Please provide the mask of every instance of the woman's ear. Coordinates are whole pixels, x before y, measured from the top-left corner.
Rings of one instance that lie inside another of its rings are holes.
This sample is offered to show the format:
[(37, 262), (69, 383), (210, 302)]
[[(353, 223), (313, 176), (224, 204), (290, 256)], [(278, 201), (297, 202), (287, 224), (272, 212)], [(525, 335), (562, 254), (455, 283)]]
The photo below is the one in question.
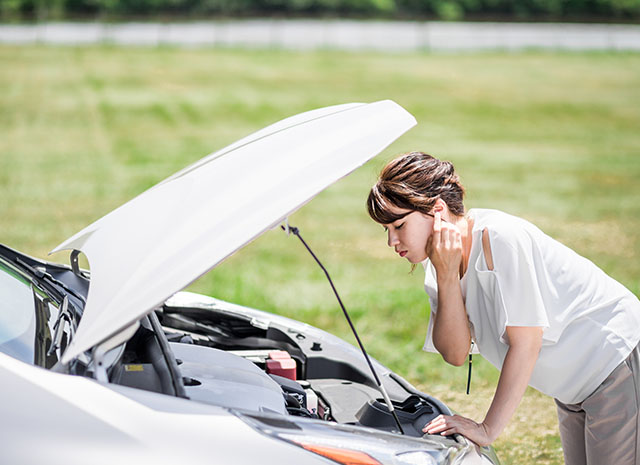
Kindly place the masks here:
[(440, 198), (438, 198), (435, 203), (433, 211), (435, 212), (444, 213), (448, 211), (448, 208), (446, 202)]

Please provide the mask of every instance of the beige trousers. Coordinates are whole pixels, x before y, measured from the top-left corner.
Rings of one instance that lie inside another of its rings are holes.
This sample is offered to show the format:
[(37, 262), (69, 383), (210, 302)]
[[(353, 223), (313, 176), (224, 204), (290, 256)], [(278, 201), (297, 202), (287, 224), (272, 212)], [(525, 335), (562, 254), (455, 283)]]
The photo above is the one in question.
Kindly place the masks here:
[(639, 429), (640, 369), (640, 343), (631, 353), (627, 359), (618, 366), (592, 394), (579, 404), (564, 404), (556, 400), (565, 465), (640, 465), (639, 447), (640, 443)]

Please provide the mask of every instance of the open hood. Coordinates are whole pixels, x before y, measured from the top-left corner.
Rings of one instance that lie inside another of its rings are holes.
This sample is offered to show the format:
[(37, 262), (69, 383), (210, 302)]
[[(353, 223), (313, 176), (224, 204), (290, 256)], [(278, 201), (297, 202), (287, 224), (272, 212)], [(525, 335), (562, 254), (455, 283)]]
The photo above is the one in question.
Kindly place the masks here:
[(317, 109), (282, 120), (204, 158), (163, 181), (95, 222), (56, 247), (51, 253), (67, 249), (80, 250), (87, 256), (91, 271), (91, 280), (86, 306), (75, 337), (64, 353), (62, 362), (67, 363), (84, 351), (100, 344), (131, 325), (263, 232), (274, 227), (324, 189), (376, 155), (416, 123), (412, 115), (391, 100), (367, 104), (353, 103)]

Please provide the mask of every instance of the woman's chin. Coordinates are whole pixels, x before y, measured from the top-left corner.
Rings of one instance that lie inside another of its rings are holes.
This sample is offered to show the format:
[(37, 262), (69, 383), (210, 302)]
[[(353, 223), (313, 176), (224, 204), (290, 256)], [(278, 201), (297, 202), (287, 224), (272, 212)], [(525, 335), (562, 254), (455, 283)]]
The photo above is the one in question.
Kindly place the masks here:
[(412, 264), (418, 264), (423, 262), (427, 257), (428, 256), (421, 257), (423, 258), (418, 257), (418, 259), (412, 257), (406, 256), (405, 258)]

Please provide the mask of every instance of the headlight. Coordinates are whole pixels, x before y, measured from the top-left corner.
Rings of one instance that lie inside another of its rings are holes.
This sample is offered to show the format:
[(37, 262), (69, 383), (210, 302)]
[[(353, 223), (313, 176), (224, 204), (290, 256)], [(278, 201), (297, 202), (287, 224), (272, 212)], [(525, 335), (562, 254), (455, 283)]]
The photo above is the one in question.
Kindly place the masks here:
[(437, 465), (436, 459), (432, 455), (427, 452), (421, 451), (414, 451), (398, 454), (396, 456), (396, 463), (399, 465)]
[(295, 441), (292, 443), (299, 445), (309, 451), (330, 459), (336, 462), (346, 465), (381, 465), (380, 462), (364, 452), (353, 450), (320, 445), (299, 443)]
[(346, 465), (441, 465), (454, 463), (459, 464), (465, 463), (464, 457), (468, 454), (474, 455), (476, 462), (479, 458), (472, 444), (463, 444), (447, 438), (415, 438), (367, 428), (299, 418), (290, 419), (277, 416), (235, 413), (254, 428), (264, 434), (301, 447), (308, 451)]
[[(338, 463), (346, 465), (384, 465), (388, 464), (401, 465), (437, 465), (440, 463), (445, 463), (445, 456), (437, 452), (419, 451), (404, 452), (394, 455), (393, 450), (385, 450), (372, 444), (359, 443), (343, 444), (336, 446), (330, 446), (322, 443), (327, 442), (327, 438), (287, 438), (281, 435), (280, 438), (304, 448), (309, 451), (330, 459)], [(440, 454), (440, 461), (435, 457)], [(366, 448), (367, 452), (361, 450)]]

